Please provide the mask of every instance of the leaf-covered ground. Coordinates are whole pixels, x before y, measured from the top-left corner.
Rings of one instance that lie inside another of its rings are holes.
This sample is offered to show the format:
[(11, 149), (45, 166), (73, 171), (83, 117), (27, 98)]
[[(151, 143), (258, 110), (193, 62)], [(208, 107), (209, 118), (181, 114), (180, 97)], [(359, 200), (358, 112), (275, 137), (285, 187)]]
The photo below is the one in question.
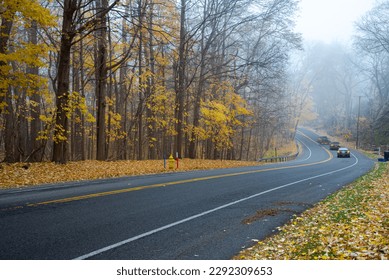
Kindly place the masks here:
[[(128, 176), (150, 174), (178, 171), (201, 170), (223, 168), (229, 168), (245, 166), (252, 166), (264, 164), (253, 161), (238, 161), (222, 160), (180, 159), (178, 170), (175, 161), (173, 170), (169, 169), (168, 163), (166, 160), (166, 169), (163, 160), (122, 161), (93, 161), (95, 160), (85, 161), (69, 162), (66, 164), (55, 164), (50, 162), (36, 163), (18, 163), (12, 164), (0, 163), (0, 189), (29, 186), (50, 183), (54, 183), (87, 180)], [(296, 144), (292, 142), (281, 146), (278, 151), (278, 156), (285, 155), (295, 154), (297, 150)], [(269, 157), (274, 156), (271, 151), (264, 157)]]
[(278, 233), (260, 242), (253, 247), (243, 251), (233, 259), (252, 259), (288, 260), (301, 259), (307, 260), (320, 259), (362, 259), (389, 260), (389, 164), (380, 162), (375, 170), (364, 176), (352, 184), (332, 195), (301, 215), (294, 218), (287, 225), (280, 227)]
[[(143, 161), (116, 161), (112, 162), (96, 161), (88, 161), (70, 162), (66, 164), (42, 163), (32, 163), (0, 164), (0, 189), (50, 183), (96, 179), (136, 175), (161, 173), (164, 172), (170, 172), (169, 168), (165, 169), (163, 160), (145, 160)], [(179, 161), (179, 167), (177, 170), (175, 164), (173, 170), (182, 171), (201, 169), (228, 168), (233, 167), (259, 165), (259, 162), (232, 161), (210, 160), (199, 160), (183, 159)]]

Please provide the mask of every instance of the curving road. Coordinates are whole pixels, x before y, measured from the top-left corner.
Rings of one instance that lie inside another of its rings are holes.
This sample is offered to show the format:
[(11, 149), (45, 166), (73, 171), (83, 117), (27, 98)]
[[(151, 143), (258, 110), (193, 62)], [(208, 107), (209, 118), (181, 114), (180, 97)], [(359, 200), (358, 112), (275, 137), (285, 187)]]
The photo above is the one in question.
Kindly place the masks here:
[(0, 191), (0, 259), (228, 259), (245, 247), (275, 232), (277, 227), (285, 223), (295, 214), (300, 213), (370, 170), (375, 165), (373, 161), (353, 150), (351, 158), (337, 159), (335, 151), (330, 151), (315, 142), (317, 135), (308, 130), (300, 129), (297, 138), (302, 149), (297, 159), (290, 162), (252, 167), (163, 174), (43, 186), (18, 190)]

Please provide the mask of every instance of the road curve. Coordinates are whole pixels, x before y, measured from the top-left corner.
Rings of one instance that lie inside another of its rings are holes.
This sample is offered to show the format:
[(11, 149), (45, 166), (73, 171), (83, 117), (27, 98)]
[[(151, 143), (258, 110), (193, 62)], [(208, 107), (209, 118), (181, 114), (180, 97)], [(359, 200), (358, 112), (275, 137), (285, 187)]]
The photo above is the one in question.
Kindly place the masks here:
[(301, 128), (296, 137), (302, 150), (296, 160), (289, 162), (251, 167), (163, 174), (41, 186), (22, 190), (0, 191), (0, 259), (228, 259), (242, 249), (275, 232), (277, 227), (285, 223), (295, 214), (300, 213), (370, 170), (375, 163), (353, 149), (351, 158), (337, 159), (335, 153), (316, 143), (317, 134)]

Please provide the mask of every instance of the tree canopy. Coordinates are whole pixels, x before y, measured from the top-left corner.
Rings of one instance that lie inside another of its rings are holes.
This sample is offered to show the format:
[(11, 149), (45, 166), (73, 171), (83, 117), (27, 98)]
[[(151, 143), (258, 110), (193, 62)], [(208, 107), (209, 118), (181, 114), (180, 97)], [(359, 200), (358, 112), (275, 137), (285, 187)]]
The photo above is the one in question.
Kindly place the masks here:
[(284, 139), (291, 139), (291, 131), (302, 107), (291, 106), (287, 83), (289, 55), (292, 50), (301, 48), (301, 37), (293, 31), (294, 17), (298, 0), (272, 0), (264, 1), (242, 0), (163, 1), (145, 0), (73, 0), (55, 1), (33, 0), (0, 0), (0, 159), (7, 162), (50, 160), (59, 163), (75, 160), (155, 159), (178, 153), (179, 157), (239, 159), (252, 160), (263, 155), (277, 134)]

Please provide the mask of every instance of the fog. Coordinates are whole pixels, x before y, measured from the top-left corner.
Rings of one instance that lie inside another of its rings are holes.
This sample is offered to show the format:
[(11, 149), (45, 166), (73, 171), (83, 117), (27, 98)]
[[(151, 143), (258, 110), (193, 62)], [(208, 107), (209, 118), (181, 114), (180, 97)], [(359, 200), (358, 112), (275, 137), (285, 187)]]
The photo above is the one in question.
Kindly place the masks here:
[[(312, 29), (305, 34), (304, 48), (302, 52), (294, 53), (291, 63), (292, 72), (291, 81), (295, 85), (297, 79), (303, 77), (301, 82), (307, 85), (299, 94), (309, 96), (305, 99), (313, 101), (308, 106), (308, 115), (306, 123), (345, 140), (349, 137), (348, 141), (353, 141), (353, 145), (357, 145), (362, 148), (373, 148), (379, 145), (389, 145), (389, 70), (388, 66), (389, 36), (384, 30), (388, 30), (389, 10), (389, 1), (381, 1), (381, 4), (377, 3), (368, 10), (351, 13), (353, 17), (351, 33), (345, 33), (342, 39), (338, 41), (339, 31), (330, 38), (327, 33), (321, 34), (317, 29), (317, 35), (311, 38)], [(345, 21), (345, 26), (339, 25), (338, 30), (349, 30), (349, 22)], [(312, 121), (312, 112), (316, 118)], [(370, 5), (366, 2), (365, 8)], [(333, 30), (330, 24), (329, 30)], [(359, 143), (355, 143), (358, 137)]]
[(320, 41), (326, 43), (331, 43), (335, 41), (341, 42), (347, 44), (350, 42), (354, 33), (354, 23), (369, 10), (373, 7), (375, 0), (300, 0), (300, 7), (296, 24), (296, 31), (302, 33), (305, 40), (312, 41)]

